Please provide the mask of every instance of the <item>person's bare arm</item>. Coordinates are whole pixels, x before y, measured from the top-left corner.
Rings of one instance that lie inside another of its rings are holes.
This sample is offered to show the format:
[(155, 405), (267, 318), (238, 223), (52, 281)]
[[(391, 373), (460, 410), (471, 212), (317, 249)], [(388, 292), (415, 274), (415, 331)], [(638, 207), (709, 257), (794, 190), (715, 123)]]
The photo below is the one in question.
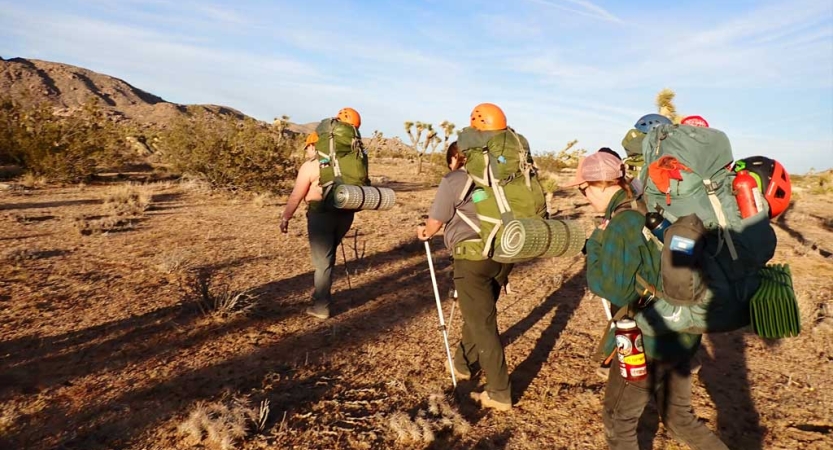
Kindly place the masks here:
[(311, 186), (311, 177), (314, 163), (310, 162), (306, 162), (301, 166), (292, 191), (282, 214), (280, 228), (283, 233), (287, 233), (289, 220), (291, 219), (300, 203), (306, 196)]

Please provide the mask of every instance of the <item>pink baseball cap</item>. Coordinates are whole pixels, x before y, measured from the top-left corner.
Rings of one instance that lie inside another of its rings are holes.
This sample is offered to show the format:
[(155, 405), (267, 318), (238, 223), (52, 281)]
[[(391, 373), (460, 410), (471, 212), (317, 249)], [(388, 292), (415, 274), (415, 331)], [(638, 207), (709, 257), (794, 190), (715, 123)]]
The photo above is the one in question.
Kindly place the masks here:
[(596, 181), (612, 181), (624, 176), (624, 167), (622, 161), (618, 158), (606, 152), (598, 152), (580, 160), (577, 168), (576, 175), (573, 180), (562, 186), (567, 187), (573, 187), (587, 182)]

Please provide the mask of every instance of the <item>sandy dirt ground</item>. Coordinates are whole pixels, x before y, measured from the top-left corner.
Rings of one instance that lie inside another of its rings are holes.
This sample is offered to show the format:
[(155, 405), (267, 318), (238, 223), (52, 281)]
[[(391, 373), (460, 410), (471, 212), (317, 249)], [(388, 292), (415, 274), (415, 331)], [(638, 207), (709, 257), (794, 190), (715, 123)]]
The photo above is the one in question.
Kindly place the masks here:
[[(482, 412), (467, 396), (484, 383), (481, 377), (461, 384), (452, 394), (425, 252), (414, 233), (436, 190), (405, 163), (374, 165), (373, 169), (398, 195), (398, 205), (387, 212), (360, 212), (345, 243), (346, 267), (339, 251), (334, 283), (334, 317), (322, 322), (302, 314), (311, 294), (312, 274), (302, 210), (297, 213), (286, 236), (278, 232), (278, 216), (286, 199), (212, 194), (195, 183), (157, 183), (142, 188), (152, 194), (151, 207), (138, 217), (123, 220), (101, 233), (93, 225), (109, 217), (103, 201), (112, 184), (0, 191), (0, 420), (0, 449), (163, 449), (222, 448), (221, 435), (235, 430), (216, 424), (225, 415), (245, 415), (244, 404), (256, 409), (266, 400), (270, 408), (258, 432), (252, 422), (228, 448), (367, 449), (605, 449), (601, 413), (604, 383), (597, 375), (591, 355), (605, 320), (599, 299), (586, 290), (583, 257), (543, 260), (517, 266), (511, 277), (512, 292), (498, 302), (498, 319), (514, 390), (515, 407), (510, 413)], [(696, 413), (733, 449), (833, 449), (833, 322), (832, 195), (801, 193), (794, 207), (775, 225), (780, 243), (774, 262), (791, 264), (801, 305), (804, 329), (800, 337), (769, 342), (747, 331), (709, 335), (699, 355), (704, 367), (694, 379), (693, 398)], [(198, 306), (191, 286), (196, 272), (212, 274), (214, 291), (244, 292), (245, 311), (206, 315)], [(684, 449), (664, 430), (652, 405), (639, 424), (642, 448)], [(561, 218), (580, 220), (590, 231), (594, 219), (586, 202), (575, 192), (557, 192), (551, 204)], [(443, 295), (451, 285), (449, 258), (439, 237), (431, 241)], [(460, 338), (459, 310), (449, 330), (453, 344)], [(194, 414), (208, 409), (203, 427)], [(442, 303), (447, 317), (453, 304), (445, 298)]]

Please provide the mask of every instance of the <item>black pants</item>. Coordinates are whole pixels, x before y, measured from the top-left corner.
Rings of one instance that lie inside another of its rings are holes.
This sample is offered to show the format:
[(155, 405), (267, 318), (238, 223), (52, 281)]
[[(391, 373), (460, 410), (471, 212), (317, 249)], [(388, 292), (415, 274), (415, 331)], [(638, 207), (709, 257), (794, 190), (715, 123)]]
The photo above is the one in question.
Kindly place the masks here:
[(728, 450), (728, 447), (695, 416), (691, 404), (691, 383), (690, 360), (686, 359), (673, 363), (654, 361), (649, 362), (649, 375), (647, 379), (637, 382), (629, 382), (623, 379), (616, 360), (612, 363), (605, 392), (603, 416), (607, 442), (612, 450), (638, 450), (637, 435), (637, 424), (651, 396), (655, 398), (659, 415), (666, 428), (680, 441), (697, 450)]
[(458, 300), (463, 319), (462, 340), (455, 354), (455, 367), (459, 370), (469, 370), (477, 363), (486, 375), (486, 390), (492, 399), (506, 403), (511, 403), (511, 389), (503, 347), (500, 341), (496, 317), (497, 312), (496, 305), (502, 286), (506, 283), (513, 266), (509, 264), (502, 264), (491, 260), (473, 261), (454, 259), (454, 282), (458, 295)]

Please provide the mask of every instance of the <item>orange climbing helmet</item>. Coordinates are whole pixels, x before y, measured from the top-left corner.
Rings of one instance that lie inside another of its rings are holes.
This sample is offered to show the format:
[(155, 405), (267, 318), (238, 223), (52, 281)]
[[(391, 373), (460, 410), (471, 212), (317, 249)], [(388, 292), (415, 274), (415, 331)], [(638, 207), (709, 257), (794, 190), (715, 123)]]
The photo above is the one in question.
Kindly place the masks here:
[(481, 131), (493, 131), (507, 129), (507, 124), (506, 117), (501, 108), (494, 104), (490, 103), (481, 103), (474, 108), (471, 113), (471, 127)]
[(354, 109), (349, 107), (345, 107), (340, 110), (336, 118), (340, 121), (346, 123), (350, 124), (356, 128), (359, 128), (361, 124), (361, 117), (358, 112)]
[(770, 207), (770, 217), (773, 218), (777, 217), (785, 211), (790, 205), (791, 193), (791, 184), (789, 175), (781, 163), (775, 160), (761, 156), (755, 156), (746, 158), (736, 161), (734, 168), (735, 171), (745, 170), (749, 172), (756, 181), (760, 190)]
[(307, 146), (316, 144), (318, 142), (319, 138), (317, 132), (313, 132), (307, 136), (304, 147), (306, 148)]

